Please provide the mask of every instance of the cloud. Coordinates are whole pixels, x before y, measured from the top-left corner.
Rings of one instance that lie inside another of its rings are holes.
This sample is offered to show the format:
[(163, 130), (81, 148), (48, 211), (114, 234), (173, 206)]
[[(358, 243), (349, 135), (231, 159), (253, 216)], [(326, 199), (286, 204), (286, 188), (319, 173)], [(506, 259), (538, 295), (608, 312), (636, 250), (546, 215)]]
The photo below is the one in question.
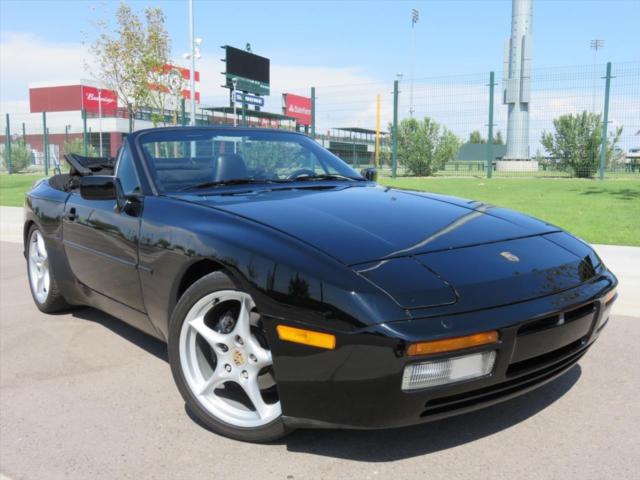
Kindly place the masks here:
[(76, 82), (81, 78), (85, 78), (89, 76), (84, 70), (84, 60), (86, 56), (86, 50), (82, 45), (75, 43), (50, 43), (31, 33), (4, 32), (0, 36), (0, 97), (2, 103), (27, 99), (28, 93), (28, 84), (38, 82), (61, 82), (65, 81)]
[[(91, 78), (91, 74), (85, 70), (85, 65), (90, 59), (86, 47), (78, 43), (50, 43), (33, 33), (19, 32), (4, 32), (0, 36), (0, 109), (4, 112), (27, 111), (28, 85), (32, 83), (50, 82), (54, 83), (65, 82), (75, 83), (84, 78)], [(375, 80), (358, 67), (341, 68), (322, 66), (311, 66), (283, 65), (272, 61), (271, 74), (271, 96), (266, 98), (266, 109), (275, 112), (281, 112), (281, 93), (288, 92), (309, 96), (311, 86), (317, 86), (318, 94), (324, 96), (323, 100), (333, 102), (348, 101), (351, 96), (356, 94), (362, 98), (363, 91), (357, 86), (365, 84), (370, 91), (371, 85)], [(224, 80), (220, 73), (223, 69), (223, 64), (219, 58), (204, 56), (198, 63), (197, 68), (201, 73), (200, 89), (204, 105), (222, 106), (228, 104), (228, 91), (221, 87)], [(371, 93), (367, 110), (375, 107), (375, 93)], [(351, 111), (354, 117), (362, 116), (361, 105)], [(326, 118), (336, 117), (335, 111)]]
[(6, 102), (3, 98), (0, 102), (0, 113), (5, 114), (5, 113), (16, 114), (24, 114), (29, 112), (29, 100), (6, 100)]

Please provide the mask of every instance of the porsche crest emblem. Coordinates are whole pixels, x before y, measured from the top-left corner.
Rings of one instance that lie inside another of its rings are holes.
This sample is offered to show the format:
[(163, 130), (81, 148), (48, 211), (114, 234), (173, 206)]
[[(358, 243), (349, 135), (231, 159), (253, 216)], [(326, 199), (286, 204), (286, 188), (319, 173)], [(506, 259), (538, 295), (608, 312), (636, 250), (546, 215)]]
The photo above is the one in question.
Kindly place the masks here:
[(244, 354), (239, 350), (235, 350), (232, 356), (234, 364), (239, 367), (240, 366), (244, 364), (245, 362)]

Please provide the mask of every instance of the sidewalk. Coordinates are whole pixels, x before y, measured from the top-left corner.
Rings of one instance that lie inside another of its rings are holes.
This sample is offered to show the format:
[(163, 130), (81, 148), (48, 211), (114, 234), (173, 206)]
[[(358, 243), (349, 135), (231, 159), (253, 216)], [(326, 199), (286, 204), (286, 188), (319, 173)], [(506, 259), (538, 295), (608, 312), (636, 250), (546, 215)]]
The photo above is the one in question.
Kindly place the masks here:
[(619, 281), (618, 292), (619, 296), (613, 308), (613, 313), (626, 316), (640, 317), (640, 247), (605, 245), (593, 245), (595, 250), (607, 266), (617, 277)]
[[(619, 297), (612, 312), (619, 315), (640, 316), (640, 247), (605, 245), (592, 245), (595, 249), (607, 266), (613, 271), (620, 281), (618, 290)], [(22, 243), (22, 231), (23, 215), (21, 207), (8, 207), (0, 206), (0, 241)]]
[(12, 207), (0, 206), (0, 241), (5, 242), (13, 242), (22, 243), (23, 208), (21, 207)]

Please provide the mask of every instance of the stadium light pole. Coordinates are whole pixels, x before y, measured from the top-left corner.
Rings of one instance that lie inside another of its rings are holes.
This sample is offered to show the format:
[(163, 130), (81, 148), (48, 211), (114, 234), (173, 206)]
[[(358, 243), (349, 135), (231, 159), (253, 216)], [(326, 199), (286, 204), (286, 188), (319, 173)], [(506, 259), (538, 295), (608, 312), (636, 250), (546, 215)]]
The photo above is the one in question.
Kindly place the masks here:
[(195, 52), (194, 23), (193, 4), (193, 0), (189, 0), (189, 19), (190, 41), (190, 112), (190, 125), (195, 126), (195, 77)]
[(184, 55), (184, 58), (190, 60), (190, 125), (195, 126), (196, 124), (196, 119), (195, 117), (196, 113), (195, 82), (195, 61), (200, 58), (200, 53), (199, 48), (203, 39), (194, 37), (194, 23), (193, 0), (189, 0), (189, 27), (190, 51)]
[(412, 119), (414, 112), (413, 94), (414, 86), (414, 80), (415, 58), (415, 25), (419, 19), (419, 11), (416, 9), (411, 9), (411, 19), (412, 23), (411, 28), (411, 64), (410, 87), (409, 110), (410, 116)]
[(102, 89), (98, 87), (98, 93), (99, 127), (99, 143), (100, 157), (104, 157), (103, 152), (103, 139), (102, 116)]
[(596, 98), (597, 76), (597, 64), (596, 66), (597, 58), (597, 54), (599, 50), (603, 48), (605, 43), (603, 39), (592, 39), (590, 42), (590, 47), (594, 52), (594, 65), (593, 82), (592, 105), (592, 112), (595, 113), (596, 105)]

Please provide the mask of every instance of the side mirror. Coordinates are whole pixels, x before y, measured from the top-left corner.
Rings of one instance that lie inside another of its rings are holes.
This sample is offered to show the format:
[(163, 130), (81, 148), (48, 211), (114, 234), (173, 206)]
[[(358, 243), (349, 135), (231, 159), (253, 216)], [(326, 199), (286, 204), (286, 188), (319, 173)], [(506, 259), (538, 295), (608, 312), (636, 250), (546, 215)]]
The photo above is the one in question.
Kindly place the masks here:
[(118, 200), (122, 197), (119, 179), (112, 176), (85, 176), (80, 178), (80, 194), (83, 199), (88, 200)]
[(366, 180), (376, 182), (378, 177), (378, 172), (376, 168), (366, 168), (361, 170), (361, 174)]

